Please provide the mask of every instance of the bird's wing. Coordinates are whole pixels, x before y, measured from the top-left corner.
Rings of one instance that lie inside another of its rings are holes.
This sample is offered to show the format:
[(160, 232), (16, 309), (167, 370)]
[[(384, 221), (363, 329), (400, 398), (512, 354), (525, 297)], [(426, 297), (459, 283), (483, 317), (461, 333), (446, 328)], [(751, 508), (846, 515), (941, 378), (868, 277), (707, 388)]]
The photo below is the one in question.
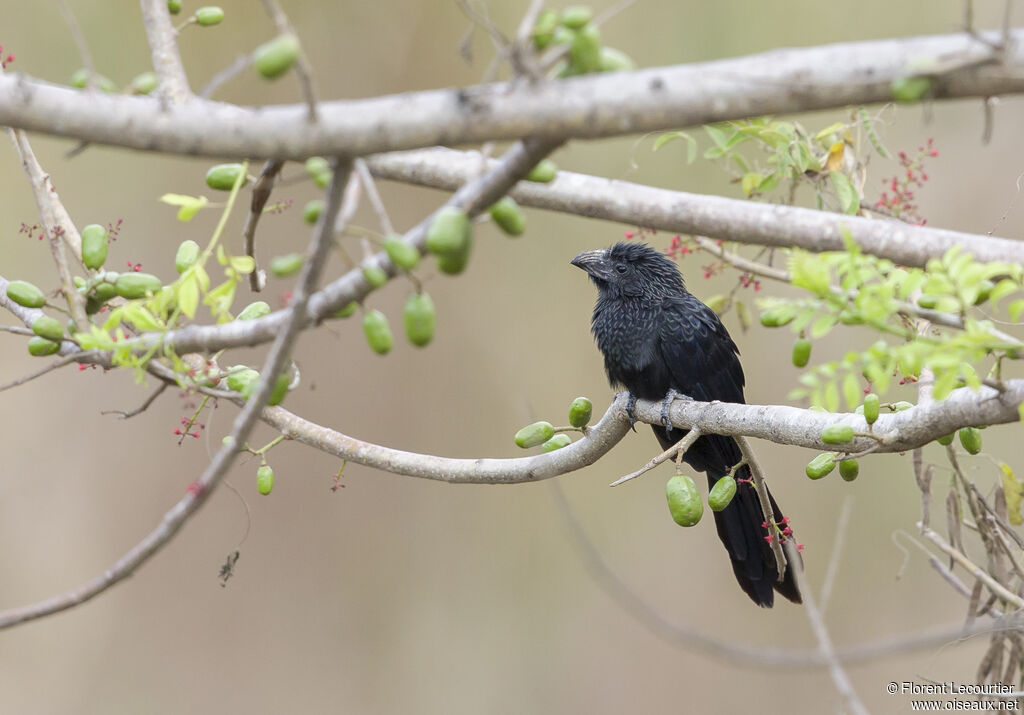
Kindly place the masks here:
[(661, 357), (669, 372), (672, 388), (697, 400), (743, 403), (744, 376), (738, 357), (737, 347), (716, 314), (689, 292), (684, 296), (667, 299), (662, 306), (659, 342)]

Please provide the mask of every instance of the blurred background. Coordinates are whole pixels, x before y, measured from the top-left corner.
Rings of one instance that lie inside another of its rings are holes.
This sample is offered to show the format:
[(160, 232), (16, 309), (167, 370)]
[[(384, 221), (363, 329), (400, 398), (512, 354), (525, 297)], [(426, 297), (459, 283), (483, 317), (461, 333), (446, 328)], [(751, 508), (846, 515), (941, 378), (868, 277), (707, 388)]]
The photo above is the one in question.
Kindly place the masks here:
[[(287, 442), (269, 454), (278, 482), (269, 498), (255, 491), (256, 460), (239, 459), (223, 487), (162, 553), (121, 584), (84, 606), (4, 632), (0, 638), (0, 711), (21, 713), (346, 712), (386, 713), (661, 712), (830, 712), (841, 706), (825, 669), (760, 670), (674, 646), (620, 607), (587, 572), (548, 483), (513, 486), (451, 486), (347, 466), (339, 491), (330, 490), (337, 460)], [(511, 435), (534, 418), (561, 422), (572, 398), (587, 394), (600, 415), (612, 397), (588, 329), (594, 288), (568, 261), (579, 251), (619, 241), (627, 227), (528, 210), (528, 234), (514, 242), (482, 226), (470, 270), (457, 280), (423, 270), (438, 311), (437, 337), (428, 349), (413, 349), (401, 337), (385, 359), (370, 353), (356, 318), (302, 334), (295, 352), (304, 380), (286, 407), (346, 434), (397, 448), (454, 456), (518, 457)], [(148, 412), (126, 422), (101, 412), (140, 405), (153, 387), (123, 374), (68, 368), (2, 395), (4, 468), (0, 481), (0, 609), (59, 594), (98, 575), (153, 527), (203, 468), (237, 411), (229, 404), (203, 414), (203, 436), (179, 444), (173, 433), (192, 401), (169, 390)], [(857, 482), (805, 479), (806, 450), (756, 442), (773, 490), (795, 527), (812, 585), (822, 584), (844, 502), (853, 513), (826, 618), (838, 646), (913, 632), (963, 618), (966, 605), (912, 547), (908, 558), (893, 535), (915, 530), (920, 504), (907, 455), (871, 457)], [(688, 531), (674, 525), (663, 503), (668, 466), (613, 491), (606, 486), (659, 451), (645, 428), (595, 465), (557, 480), (577, 520), (619, 579), (668, 621), (748, 646), (814, 647), (803, 610), (784, 602), (769, 612), (755, 608), (737, 586), (709, 518)], [(629, 52), (642, 67), (700, 61), (785, 47), (957, 31), (962, 3), (791, 2), (639, 0), (603, 28), (606, 42)], [(484, 33), (473, 33), (471, 65), (457, 51), (470, 23), (451, 0), (352, 2), (282, 1), (315, 69), (320, 98), (333, 99), (469, 84), (480, 79), (493, 52)], [(144, 270), (171, 278), (176, 247), (186, 237), (205, 242), (219, 215), (211, 210), (185, 225), (157, 198), (167, 192), (211, 195), (202, 178), (211, 163), (95, 147), (69, 160), (72, 143), (34, 135), (33, 144), (77, 225), (124, 221), (107, 266), (141, 262)], [(919, 203), (929, 225), (1016, 237), (1024, 219), (1019, 199), (1021, 100), (1002, 99), (991, 144), (982, 146), (982, 108), (979, 100), (888, 110), (879, 131), (889, 150), (913, 149), (932, 136), (939, 151)], [(554, 156), (562, 168), (689, 191), (741, 196), (722, 169), (702, 160), (687, 166), (682, 142), (651, 152), (652, 137), (573, 143)], [(0, 44), (18, 57), (10, 69), (62, 83), (82, 64), (57, 3), (0, 1)], [(986, 644), (980, 639), (848, 667), (867, 706), (881, 712), (905, 711), (907, 699), (884, 694), (889, 680), (970, 681)], [(122, 85), (151, 66), (137, 2), (69, 0), (100, 72)], [(55, 286), (49, 251), (18, 228), (38, 221), (33, 198), (12, 149), (0, 149), (0, 236), (4, 276)], [(275, 33), (257, 1), (223, 0), (227, 18), (218, 28), (186, 28), (179, 43), (194, 88)], [(799, 374), (790, 364), (791, 333), (755, 327), (744, 333), (731, 315), (726, 320), (743, 353), (750, 403), (784, 403)], [(260, 224), (259, 257), (304, 250), (310, 234), (299, 208), (318, 192), (306, 182), (279, 189), (274, 199), (294, 199), (293, 208)], [(267, 84), (249, 70), (217, 96), (243, 105), (294, 102), (300, 97), (293, 77)], [(387, 184), (380, 186), (397, 228), (409, 228), (444, 200), (439, 192)], [(0, 337), (0, 382), (39, 368), (17, 336)], [(987, 430), (985, 450), (1022, 471), (1017, 425)], [(732, 288), (736, 273), (703, 280), (699, 254), (681, 263), (691, 290), (703, 298)], [(847, 327), (815, 345), (814, 361), (831, 358), (872, 337)], [(396, 280), (367, 300), (398, 325), (408, 286)], [(494, 22), (513, 33), (527, 1), (489, 3)], [(866, 199), (874, 200), (897, 164), (874, 157)], [(966, 462), (983, 489), (998, 479), (993, 463), (979, 456)], [(222, 589), (217, 569), (244, 538), (235, 577)], [(994, 27), (1001, 3), (978, 3), (979, 27)], [(841, 111), (798, 118), (812, 129), (849, 116)], [(230, 219), (230, 245), (239, 253), (244, 209)], [(276, 280), (264, 297), (277, 308), (291, 282)], [(239, 351), (221, 364), (260, 361), (263, 351)], [(946, 482), (938, 472), (935, 509), (940, 523)], [(355, 222), (376, 228), (374, 215), (364, 209)], [(649, 240), (664, 249), (671, 237), (657, 234)], [(253, 445), (274, 437), (259, 427)]]

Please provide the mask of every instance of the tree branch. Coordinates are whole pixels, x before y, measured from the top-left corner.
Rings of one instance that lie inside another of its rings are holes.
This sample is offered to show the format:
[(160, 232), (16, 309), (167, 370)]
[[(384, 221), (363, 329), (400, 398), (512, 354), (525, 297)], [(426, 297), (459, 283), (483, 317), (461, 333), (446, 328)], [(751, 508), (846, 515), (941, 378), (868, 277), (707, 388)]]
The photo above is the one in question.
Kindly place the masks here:
[[(966, 34), (920, 37), (779, 50), (727, 60), (594, 75), (539, 83), (515, 82), (409, 93), (366, 99), (319, 103), (318, 125), (310, 126), (306, 104), (269, 106), (256, 111), (194, 98), (170, 114), (146, 98), (88, 94), (20, 77), (0, 76), (0, 124), (104, 144), (143, 150), (218, 157), (302, 160), (314, 155), (365, 155), (386, 151), (532, 137), (554, 140), (619, 136), (768, 114), (782, 114), (892, 101), (891, 81), (923, 73), (934, 80), (930, 98), (986, 97), (1024, 91), (1024, 31), (1016, 30), (1005, 54)], [(164, 29), (168, 18), (160, 0), (142, 0), (158, 73), (180, 85), (185, 83), (175, 63), (177, 54)]]
[(165, 0), (140, 0), (143, 20), (151, 52), (152, 63), (158, 79), (158, 91), (161, 105), (160, 112), (170, 107), (188, 101), (192, 95), (176, 41), (177, 34), (172, 25)]
[[(894, 220), (862, 218), (809, 209), (682, 192), (563, 171), (551, 183), (520, 182), (509, 194), (523, 205), (682, 234), (694, 234), (747, 244), (781, 247), (797, 247), (816, 252), (846, 250), (842, 232), (846, 230), (863, 251), (908, 266), (924, 267), (929, 258), (940, 257), (953, 245), (966, 246), (978, 261), (1024, 262), (1024, 243), (1014, 240), (913, 225)], [(445, 149), (426, 150), (377, 155), (366, 158), (371, 172), (377, 177), (449, 190), (465, 181), (483, 160), (477, 152), (462, 152)]]

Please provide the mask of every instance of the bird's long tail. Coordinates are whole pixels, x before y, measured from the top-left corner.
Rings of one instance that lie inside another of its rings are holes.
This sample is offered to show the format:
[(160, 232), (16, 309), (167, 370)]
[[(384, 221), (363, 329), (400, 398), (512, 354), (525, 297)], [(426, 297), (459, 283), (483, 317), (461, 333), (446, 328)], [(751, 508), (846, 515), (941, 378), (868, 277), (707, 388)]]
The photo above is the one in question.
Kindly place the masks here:
[[(731, 503), (723, 511), (714, 513), (717, 532), (729, 555), (734, 573), (740, 586), (754, 602), (763, 607), (772, 607), (775, 591), (796, 604), (801, 601), (791, 568), (788, 564), (783, 579), (778, 581), (776, 561), (767, 536), (776, 535), (787, 528), (788, 523), (772, 495), (768, 494), (777, 527), (767, 524), (748, 468), (745, 464), (735, 474), (738, 484), (737, 492)], [(683, 457), (694, 469), (708, 473), (709, 489), (741, 459), (742, 454), (734, 438), (708, 434), (699, 438)], [(655, 433), (665, 449), (684, 437), (686, 433), (674, 429), (669, 436), (661, 426), (654, 426)]]

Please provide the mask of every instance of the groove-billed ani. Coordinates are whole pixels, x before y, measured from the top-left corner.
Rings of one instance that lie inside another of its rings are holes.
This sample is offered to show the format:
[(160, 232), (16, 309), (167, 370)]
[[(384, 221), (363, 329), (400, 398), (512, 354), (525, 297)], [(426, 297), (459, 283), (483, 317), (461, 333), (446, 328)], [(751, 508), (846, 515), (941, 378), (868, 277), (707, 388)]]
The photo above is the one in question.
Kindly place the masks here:
[[(744, 378), (736, 346), (716, 314), (688, 291), (674, 262), (656, 250), (639, 243), (619, 243), (607, 250), (584, 251), (571, 262), (588, 273), (600, 292), (592, 316), (592, 331), (603, 356), (610, 383), (625, 387), (633, 398), (665, 402), (662, 413), (667, 425), (667, 406), (678, 394), (697, 400), (743, 403)], [(736, 471), (739, 488), (728, 508), (715, 514), (716, 529), (730, 556), (734, 573), (742, 589), (761, 607), (773, 606), (773, 588), (793, 602), (801, 601), (789, 567), (783, 580), (778, 582), (775, 558), (765, 537), (771, 532), (762, 526), (764, 518), (747, 466)], [(743, 457), (734, 438), (717, 435), (701, 435), (682, 458), (696, 470), (706, 472), (711, 486)], [(667, 449), (685, 436), (686, 431), (659, 425), (651, 425), (662, 447)], [(784, 519), (778, 507), (771, 498), (776, 520)]]

